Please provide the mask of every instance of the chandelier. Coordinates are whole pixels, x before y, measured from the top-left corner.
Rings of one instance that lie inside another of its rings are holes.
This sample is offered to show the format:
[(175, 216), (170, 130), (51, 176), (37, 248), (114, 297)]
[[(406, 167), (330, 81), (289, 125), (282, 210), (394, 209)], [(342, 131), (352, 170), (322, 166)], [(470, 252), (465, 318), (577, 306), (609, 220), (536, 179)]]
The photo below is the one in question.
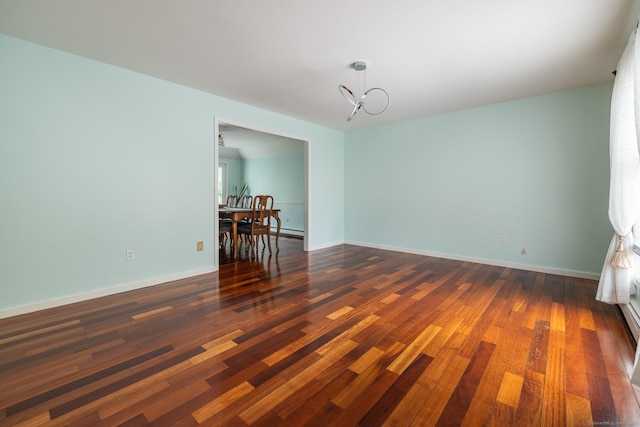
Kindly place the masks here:
[[(367, 63), (364, 61), (357, 61), (351, 65), (356, 72), (356, 91), (355, 93), (346, 86), (342, 84), (338, 86), (340, 93), (353, 105), (353, 109), (347, 119), (348, 122), (355, 116), (359, 109), (363, 109), (367, 114), (374, 115), (378, 115), (383, 113), (388, 109), (390, 101), (388, 93), (383, 88), (376, 87), (366, 90), (365, 71), (367, 67)], [(386, 98), (386, 102), (383, 108), (378, 111), (368, 111), (365, 105), (365, 100), (367, 96), (380, 91)]]

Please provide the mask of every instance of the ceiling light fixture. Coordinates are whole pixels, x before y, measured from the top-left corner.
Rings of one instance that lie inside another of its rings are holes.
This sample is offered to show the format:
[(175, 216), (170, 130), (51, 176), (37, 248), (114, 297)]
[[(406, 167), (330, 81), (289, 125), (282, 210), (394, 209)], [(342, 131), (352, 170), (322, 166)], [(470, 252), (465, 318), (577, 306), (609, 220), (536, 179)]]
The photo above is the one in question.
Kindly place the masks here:
[[(343, 84), (338, 86), (340, 93), (353, 105), (353, 109), (347, 119), (348, 122), (353, 118), (360, 108), (370, 115), (378, 115), (383, 113), (388, 109), (390, 101), (389, 95), (384, 89), (377, 87), (371, 88), (365, 91), (366, 86), (365, 75), (367, 64), (365, 61), (358, 61), (352, 64), (352, 66), (357, 73), (356, 74), (357, 85), (355, 93)], [(378, 91), (383, 93), (386, 98), (386, 103), (381, 111), (375, 112), (369, 111), (365, 106), (365, 98), (373, 92)], [(362, 78), (359, 77), (362, 73)]]

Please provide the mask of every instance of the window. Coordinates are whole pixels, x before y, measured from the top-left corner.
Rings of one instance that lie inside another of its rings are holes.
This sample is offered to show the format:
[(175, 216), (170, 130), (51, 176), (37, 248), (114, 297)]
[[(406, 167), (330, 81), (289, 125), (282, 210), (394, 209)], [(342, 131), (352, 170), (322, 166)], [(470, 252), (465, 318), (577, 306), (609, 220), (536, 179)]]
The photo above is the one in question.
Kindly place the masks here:
[(217, 196), (218, 204), (223, 204), (226, 200), (228, 192), (227, 187), (227, 163), (219, 163), (218, 170), (218, 192)]
[(633, 263), (634, 273), (634, 279), (631, 288), (631, 293), (629, 305), (629, 314), (623, 311), (630, 329), (636, 341), (640, 341), (640, 296), (638, 290), (640, 286), (640, 223), (633, 226), (634, 252), (631, 256), (635, 258)]

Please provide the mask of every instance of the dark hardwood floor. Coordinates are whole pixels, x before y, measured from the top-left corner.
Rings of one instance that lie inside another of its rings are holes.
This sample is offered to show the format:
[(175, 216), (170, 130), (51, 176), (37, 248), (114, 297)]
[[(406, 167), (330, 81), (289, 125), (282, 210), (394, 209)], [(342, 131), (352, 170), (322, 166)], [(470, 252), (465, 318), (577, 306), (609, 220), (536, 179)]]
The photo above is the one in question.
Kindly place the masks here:
[(539, 426), (640, 425), (638, 390), (630, 384), (628, 373), (633, 363), (634, 345), (617, 308), (594, 301), (596, 282), (587, 280), (345, 245), (304, 253), (301, 240), (283, 238), (279, 254), (261, 253), (256, 261), (242, 254), (239, 262), (230, 261), (228, 250), (221, 254), (222, 265), (219, 272), (21, 316), (0, 320), (0, 425), (115, 425), (308, 426), (449, 425)]

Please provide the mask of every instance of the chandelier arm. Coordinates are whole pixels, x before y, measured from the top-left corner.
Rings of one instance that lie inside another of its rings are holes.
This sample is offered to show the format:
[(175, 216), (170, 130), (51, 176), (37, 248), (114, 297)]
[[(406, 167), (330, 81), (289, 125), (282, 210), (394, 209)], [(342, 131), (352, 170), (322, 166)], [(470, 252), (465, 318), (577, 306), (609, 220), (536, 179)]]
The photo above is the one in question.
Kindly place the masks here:
[(344, 85), (340, 84), (342, 85), (338, 85), (338, 87), (340, 92), (343, 96), (348, 101), (354, 106), (356, 106), (357, 105), (356, 98), (354, 94), (349, 88)]
[(354, 105), (354, 107), (350, 115), (348, 116), (347, 121), (351, 121), (351, 119), (355, 116), (358, 111), (363, 105), (364, 104), (360, 101)]
[[(372, 115), (378, 115), (384, 113), (388, 108), (390, 104), (390, 99), (389, 95), (386, 90), (383, 89), (378, 87), (374, 87), (367, 90), (362, 97), (360, 102), (362, 105), (363, 109), (367, 114)], [(367, 110), (365, 106), (365, 98), (372, 90), (379, 90), (383, 92), (386, 96), (387, 100), (385, 107), (379, 112), (377, 112), (373, 113)]]

